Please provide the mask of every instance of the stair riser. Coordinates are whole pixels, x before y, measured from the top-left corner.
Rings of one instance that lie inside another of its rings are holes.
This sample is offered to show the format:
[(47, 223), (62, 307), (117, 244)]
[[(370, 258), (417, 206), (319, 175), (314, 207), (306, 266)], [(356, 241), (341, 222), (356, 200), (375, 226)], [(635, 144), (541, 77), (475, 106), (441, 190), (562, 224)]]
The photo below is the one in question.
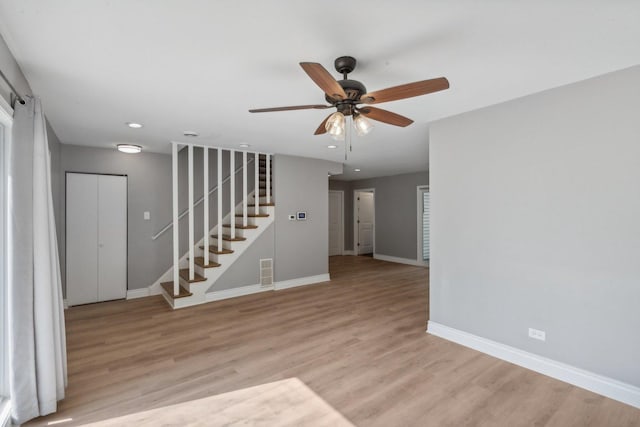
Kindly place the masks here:
[[(260, 226), (261, 222), (261, 220), (264, 220), (264, 218), (258, 217), (247, 217), (247, 224), (250, 225), (255, 225)], [(240, 217), (236, 217), (236, 223), (238, 224), (242, 224), (244, 218)], [(263, 208), (260, 208), (260, 213), (263, 214), (267, 214), (267, 209)], [(237, 213), (242, 215), (242, 212)], [(252, 208), (252, 212), (253, 214), (253, 210)]]
[[(223, 239), (222, 245), (224, 249), (233, 249), (234, 243), (238, 243), (236, 242), (224, 241)], [(217, 249), (218, 248), (218, 244), (217, 239), (212, 238), (210, 241), (210, 245)], [(215, 254), (210, 254), (216, 256), (218, 256)]]
[[(248, 230), (237, 228), (235, 230), (235, 236), (238, 237), (246, 237), (245, 232)], [(223, 227), (223, 235), (230, 236), (231, 234), (231, 228), (229, 227)], [(210, 242), (212, 238), (213, 239), (217, 242), (217, 233), (210, 236)]]

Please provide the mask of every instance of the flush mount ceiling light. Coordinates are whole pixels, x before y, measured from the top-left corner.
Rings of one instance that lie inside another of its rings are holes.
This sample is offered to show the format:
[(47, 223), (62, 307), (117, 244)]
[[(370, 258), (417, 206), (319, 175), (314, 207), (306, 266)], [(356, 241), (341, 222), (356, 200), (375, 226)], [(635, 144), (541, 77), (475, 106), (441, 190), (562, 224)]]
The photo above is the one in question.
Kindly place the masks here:
[(250, 146), (251, 145), (246, 143), (242, 143), (238, 145), (242, 148), (249, 148)]
[(117, 147), (118, 151), (129, 154), (133, 154), (140, 153), (141, 151), (141, 146), (137, 145), (129, 144), (118, 144)]
[(127, 122), (126, 125), (131, 128), (136, 129), (142, 128), (143, 126), (142, 124), (133, 122)]
[(183, 134), (184, 136), (189, 137), (197, 137), (200, 135), (197, 132), (193, 131), (184, 131)]
[(357, 168), (353, 170), (355, 171), (353, 172), (359, 172), (362, 170), (358, 168)]
[(337, 145), (328, 145), (327, 148), (332, 149), (336, 149), (337, 147)]

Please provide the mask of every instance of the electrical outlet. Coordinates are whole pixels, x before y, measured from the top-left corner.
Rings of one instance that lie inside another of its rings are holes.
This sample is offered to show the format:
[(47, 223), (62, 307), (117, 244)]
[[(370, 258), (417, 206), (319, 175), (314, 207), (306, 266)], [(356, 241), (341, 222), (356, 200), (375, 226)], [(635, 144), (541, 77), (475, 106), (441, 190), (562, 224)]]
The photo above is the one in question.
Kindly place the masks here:
[(536, 339), (542, 341), (546, 341), (546, 332), (532, 328), (528, 328), (528, 334), (530, 338)]

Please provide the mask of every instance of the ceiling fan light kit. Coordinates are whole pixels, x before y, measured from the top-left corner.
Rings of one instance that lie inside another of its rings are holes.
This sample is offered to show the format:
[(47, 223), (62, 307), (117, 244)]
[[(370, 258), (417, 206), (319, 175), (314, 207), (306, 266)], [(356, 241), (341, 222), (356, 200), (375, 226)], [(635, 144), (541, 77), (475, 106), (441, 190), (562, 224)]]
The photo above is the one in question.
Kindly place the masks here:
[[(415, 82), (392, 87), (369, 93), (361, 82), (348, 79), (348, 74), (355, 69), (357, 62), (355, 58), (348, 56), (343, 56), (336, 59), (334, 63), (336, 71), (344, 76), (342, 80), (337, 80), (319, 63), (303, 62), (299, 64), (307, 74), (325, 93), (325, 99), (330, 105), (321, 104), (255, 109), (248, 110), (252, 113), (296, 110), (305, 109), (321, 109), (336, 108), (336, 112), (326, 117), (314, 133), (316, 135), (328, 133), (336, 140), (343, 140), (346, 132), (346, 116), (352, 116), (355, 129), (358, 135), (362, 136), (368, 134), (372, 130), (373, 126), (368, 119), (378, 121), (400, 127), (405, 127), (411, 124), (413, 120), (389, 111), (369, 106), (374, 104), (404, 99), (428, 94), (450, 88), (447, 79), (443, 77)], [(360, 108), (359, 104), (368, 104)]]
[(327, 133), (335, 140), (342, 141), (345, 137), (345, 124), (346, 120), (344, 114), (338, 111), (330, 115), (326, 121), (325, 128)]

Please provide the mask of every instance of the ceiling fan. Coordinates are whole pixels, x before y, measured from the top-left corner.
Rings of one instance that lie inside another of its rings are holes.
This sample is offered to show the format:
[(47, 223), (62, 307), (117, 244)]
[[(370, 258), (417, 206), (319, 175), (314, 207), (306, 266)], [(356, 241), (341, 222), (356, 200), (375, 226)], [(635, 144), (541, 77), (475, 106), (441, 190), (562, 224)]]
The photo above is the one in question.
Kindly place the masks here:
[(357, 62), (355, 58), (348, 56), (343, 56), (336, 59), (334, 63), (335, 69), (343, 76), (343, 80), (337, 80), (319, 63), (303, 62), (299, 64), (309, 76), (325, 93), (325, 99), (331, 105), (317, 104), (255, 109), (250, 109), (249, 112), (253, 113), (311, 109), (327, 109), (336, 107), (337, 111), (326, 117), (313, 134), (318, 135), (328, 132), (334, 139), (343, 140), (345, 132), (345, 116), (352, 116), (355, 129), (359, 135), (367, 134), (373, 127), (366, 118), (397, 126), (404, 127), (414, 123), (411, 119), (389, 111), (369, 106), (375, 104), (419, 96), (447, 89), (450, 87), (447, 79), (443, 77), (410, 83), (371, 92), (367, 92), (365, 86), (359, 81), (348, 79), (348, 74), (354, 70)]

